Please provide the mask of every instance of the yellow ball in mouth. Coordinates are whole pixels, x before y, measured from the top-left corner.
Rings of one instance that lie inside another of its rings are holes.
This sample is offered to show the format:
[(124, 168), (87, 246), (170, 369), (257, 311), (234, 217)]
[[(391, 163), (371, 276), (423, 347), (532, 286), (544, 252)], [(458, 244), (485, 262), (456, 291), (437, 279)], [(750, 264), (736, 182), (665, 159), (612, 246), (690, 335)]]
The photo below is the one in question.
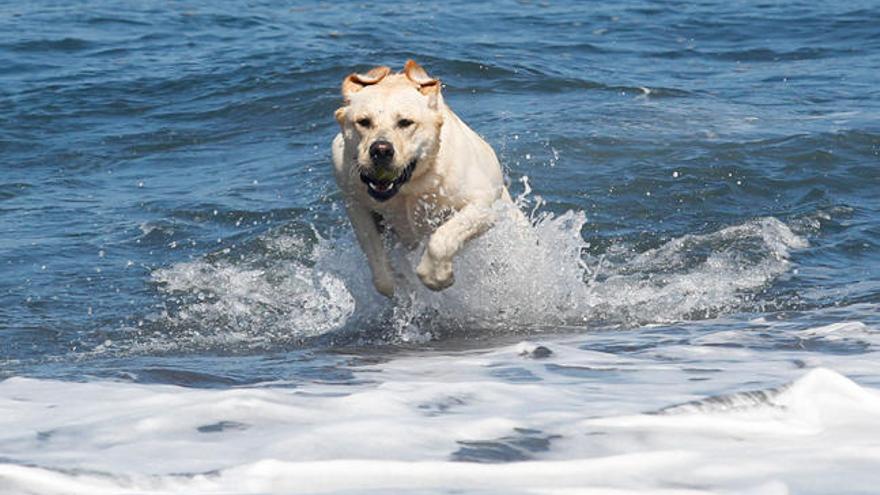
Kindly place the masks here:
[(388, 169), (383, 168), (376, 171), (373, 175), (374, 178), (380, 181), (387, 182), (392, 182), (397, 179), (397, 174), (394, 170)]

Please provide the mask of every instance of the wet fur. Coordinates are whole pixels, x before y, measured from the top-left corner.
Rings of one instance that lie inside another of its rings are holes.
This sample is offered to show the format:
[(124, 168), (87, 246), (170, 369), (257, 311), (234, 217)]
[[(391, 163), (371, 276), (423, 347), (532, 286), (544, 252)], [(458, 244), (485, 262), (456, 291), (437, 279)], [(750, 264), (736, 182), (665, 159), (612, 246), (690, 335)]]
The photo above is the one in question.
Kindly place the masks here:
[[(421, 281), (430, 289), (441, 290), (453, 284), (452, 260), (466, 242), (490, 228), (495, 220), (493, 205), (497, 200), (511, 201), (504, 184), (501, 168), (493, 149), (460, 119), (443, 101), (440, 81), (429, 76), (421, 66), (410, 59), (401, 73), (393, 74), (388, 67), (377, 67), (364, 74), (351, 74), (343, 81), (342, 92), (345, 103), (335, 114), (341, 128), (332, 145), (335, 179), (344, 196), (346, 209), (360, 245), (367, 258), (377, 291), (391, 298), (396, 283), (377, 224), (388, 226), (401, 242), (413, 248), (426, 239), (426, 248), (416, 270)], [(409, 164), (415, 163), (410, 176), (389, 199), (378, 200), (369, 193), (367, 179), (378, 174), (370, 156), (370, 145), (378, 140), (390, 142), (394, 149), (394, 157), (388, 168), (396, 174), (402, 174)]]

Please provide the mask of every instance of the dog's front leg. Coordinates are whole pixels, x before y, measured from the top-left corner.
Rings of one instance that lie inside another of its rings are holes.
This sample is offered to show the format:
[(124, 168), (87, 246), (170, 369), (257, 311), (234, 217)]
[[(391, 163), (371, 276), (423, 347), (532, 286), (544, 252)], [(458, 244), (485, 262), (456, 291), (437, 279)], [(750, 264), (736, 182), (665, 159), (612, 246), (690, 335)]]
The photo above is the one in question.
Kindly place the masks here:
[(362, 250), (365, 254), (370, 267), (374, 286), (378, 292), (390, 298), (394, 292), (394, 282), (393, 275), (376, 221), (370, 212), (356, 204), (350, 204), (346, 203), (346, 209), (357, 238)]
[(416, 270), (421, 281), (429, 288), (436, 291), (442, 290), (452, 285), (454, 281), (452, 266), (453, 257), (463, 247), (464, 243), (489, 229), (493, 224), (495, 217), (493, 210), (489, 207), (481, 205), (472, 204), (467, 206), (458, 212), (442, 225), (430, 236), (427, 247)]

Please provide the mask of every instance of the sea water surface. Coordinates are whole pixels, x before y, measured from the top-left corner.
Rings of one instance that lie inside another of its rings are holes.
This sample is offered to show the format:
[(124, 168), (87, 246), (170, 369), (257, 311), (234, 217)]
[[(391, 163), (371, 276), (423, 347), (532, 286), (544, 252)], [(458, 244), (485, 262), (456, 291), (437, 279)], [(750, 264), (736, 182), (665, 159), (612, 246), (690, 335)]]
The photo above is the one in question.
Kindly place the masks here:
[[(437, 494), (714, 493), (877, 493), (880, 479), (880, 8), (876, 1), (644, 1), (341, 2), (41, 1), (0, 4), (0, 492), (14, 494), (233, 493)], [(381, 64), (399, 68), (411, 57), (443, 80), (446, 102), (496, 149), (518, 204), (534, 225), (526, 234), (503, 222), (464, 249), (455, 265), (457, 283), (442, 294), (425, 290), (410, 272), (420, 253), (394, 253), (402, 284), (393, 302), (376, 295), (332, 181), (329, 151), (343, 76)]]

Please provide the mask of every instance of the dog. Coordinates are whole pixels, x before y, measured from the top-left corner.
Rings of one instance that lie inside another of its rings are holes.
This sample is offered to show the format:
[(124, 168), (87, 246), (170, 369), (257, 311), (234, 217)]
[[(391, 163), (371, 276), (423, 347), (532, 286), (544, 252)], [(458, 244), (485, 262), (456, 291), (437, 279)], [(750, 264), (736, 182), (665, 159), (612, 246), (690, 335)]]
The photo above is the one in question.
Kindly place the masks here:
[(390, 229), (404, 245), (414, 249), (427, 239), (426, 248), (415, 271), (425, 287), (437, 291), (450, 287), (454, 282), (453, 259), (466, 242), (489, 229), (497, 219), (493, 204), (500, 200), (512, 204), (497, 157), (491, 146), (473, 131), (444, 103), (440, 80), (432, 77), (416, 61), (408, 60), (402, 72), (392, 74), (389, 66), (376, 67), (364, 74), (352, 73), (342, 83), (343, 106), (334, 113), (342, 131), (333, 139), (332, 152), (335, 179), (344, 197), (345, 207), (359, 244), (368, 261), (376, 291), (388, 297), (394, 296), (395, 281), (382, 238), (384, 229)]

